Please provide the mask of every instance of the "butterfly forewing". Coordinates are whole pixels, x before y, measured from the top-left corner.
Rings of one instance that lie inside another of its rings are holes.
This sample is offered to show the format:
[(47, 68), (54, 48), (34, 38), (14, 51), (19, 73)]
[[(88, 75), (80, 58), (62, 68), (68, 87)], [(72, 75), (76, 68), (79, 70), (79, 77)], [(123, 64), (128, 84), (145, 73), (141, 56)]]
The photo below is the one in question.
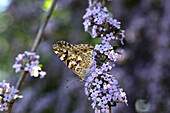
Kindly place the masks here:
[(93, 62), (92, 54), (93, 52), (93, 48), (94, 50), (93, 46), (87, 44), (73, 45), (68, 43), (64, 41), (58, 41), (57, 43), (53, 45), (53, 49), (54, 51), (61, 60), (75, 73), (79, 76), (79, 79), (80, 81), (84, 79), (84, 78), (87, 74), (89, 72), (89, 68), (90, 68)]

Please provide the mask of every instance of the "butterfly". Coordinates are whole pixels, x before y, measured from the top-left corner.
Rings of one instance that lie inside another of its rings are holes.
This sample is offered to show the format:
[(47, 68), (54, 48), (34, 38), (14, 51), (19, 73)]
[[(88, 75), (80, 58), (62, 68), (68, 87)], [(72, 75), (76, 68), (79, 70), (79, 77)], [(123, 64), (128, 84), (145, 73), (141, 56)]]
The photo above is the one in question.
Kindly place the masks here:
[(64, 41), (58, 41), (57, 43), (53, 45), (53, 49), (54, 51), (63, 63), (65, 63), (66, 66), (71, 69), (74, 73), (78, 75), (79, 79), (79, 81), (85, 80), (84, 79), (89, 72), (90, 68), (93, 63), (94, 59), (93, 61), (92, 55), (94, 50), (94, 47), (88, 44), (85, 44), (73, 45)]

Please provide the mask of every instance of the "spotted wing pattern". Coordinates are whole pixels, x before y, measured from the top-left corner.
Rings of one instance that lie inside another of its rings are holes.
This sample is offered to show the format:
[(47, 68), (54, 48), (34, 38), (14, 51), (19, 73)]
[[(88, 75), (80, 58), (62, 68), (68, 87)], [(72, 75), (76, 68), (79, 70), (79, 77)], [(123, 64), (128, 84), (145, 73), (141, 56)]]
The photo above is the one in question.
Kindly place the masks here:
[(62, 61), (76, 74), (79, 76), (79, 80), (82, 81), (88, 73), (89, 72), (89, 68), (90, 68), (93, 62), (92, 54), (94, 49), (93, 46), (92, 46), (88, 44), (73, 45), (68, 43), (64, 41), (58, 41), (57, 43), (53, 45), (53, 49), (54, 51), (61, 60)]

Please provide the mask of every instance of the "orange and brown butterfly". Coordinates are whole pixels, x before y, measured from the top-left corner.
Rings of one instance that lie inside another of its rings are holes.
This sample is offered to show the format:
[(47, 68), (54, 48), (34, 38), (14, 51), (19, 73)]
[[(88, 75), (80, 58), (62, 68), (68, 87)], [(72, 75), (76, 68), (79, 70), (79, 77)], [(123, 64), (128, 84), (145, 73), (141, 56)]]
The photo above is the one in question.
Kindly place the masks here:
[(79, 76), (79, 81), (80, 81), (84, 80), (85, 76), (89, 73), (89, 69), (93, 63), (93, 61), (92, 54), (94, 50), (93, 46), (89, 45), (90, 44), (85, 44), (73, 45), (68, 43), (64, 41), (58, 41), (57, 43), (53, 45), (53, 49), (54, 51), (61, 60), (64, 63), (76, 74)]

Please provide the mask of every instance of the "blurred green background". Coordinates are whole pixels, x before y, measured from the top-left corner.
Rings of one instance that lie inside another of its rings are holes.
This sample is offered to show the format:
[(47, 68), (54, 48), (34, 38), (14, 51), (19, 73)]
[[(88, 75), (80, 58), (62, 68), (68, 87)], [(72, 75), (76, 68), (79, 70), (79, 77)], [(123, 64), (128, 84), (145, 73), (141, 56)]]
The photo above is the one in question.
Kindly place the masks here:
[[(170, 0), (111, 0), (113, 1), (108, 1), (106, 5), (112, 8), (111, 11), (114, 17), (115, 18), (122, 22), (122, 29), (126, 29), (125, 47), (124, 45), (125, 52), (122, 60), (118, 61), (116, 67), (112, 71), (121, 86), (127, 94), (129, 107), (124, 104), (119, 104), (114, 108), (112, 109), (114, 113), (170, 113), (170, 12)], [(14, 105), (12, 113), (94, 113), (91, 107), (91, 101), (89, 101), (84, 93), (84, 82), (76, 82), (67, 88), (64, 87), (68, 85), (73, 81), (78, 79), (76, 75), (64, 65), (54, 53), (51, 46), (58, 40), (64, 40), (73, 44), (87, 43), (94, 46), (99, 40), (91, 38), (89, 34), (85, 32), (82, 24), (83, 20), (82, 17), (85, 13), (85, 10), (88, 6), (88, 0), (59, 0), (56, 8), (45, 30), (43, 40), (39, 46), (37, 53), (41, 56), (40, 61), (43, 66), (43, 70), (47, 71), (47, 76), (43, 79), (27, 77), (20, 93), (24, 96), (23, 99), (18, 99)], [(20, 53), (30, 50), (40, 24), (51, 3), (51, 0), (0, 0), (0, 81), (5, 79), (13, 85), (15, 85), (21, 73), (15, 73), (12, 67), (15, 61), (15, 57)]]

